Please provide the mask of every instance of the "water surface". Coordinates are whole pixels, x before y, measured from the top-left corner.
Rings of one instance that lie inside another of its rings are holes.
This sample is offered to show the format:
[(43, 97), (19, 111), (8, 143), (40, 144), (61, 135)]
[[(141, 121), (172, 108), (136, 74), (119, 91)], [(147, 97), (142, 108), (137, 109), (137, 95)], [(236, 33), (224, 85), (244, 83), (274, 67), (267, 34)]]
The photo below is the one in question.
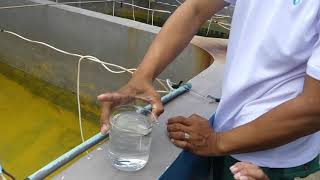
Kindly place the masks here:
[[(77, 117), (76, 113), (54, 103), (34, 92), (41, 90), (41, 87), (33, 91), (23, 85), (23, 81), (18, 82), (4, 75), (0, 73), (0, 136), (0, 163), (18, 179), (23, 179), (30, 174), (45, 165), (81, 142)], [(98, 131), (98, 122), (91, 120), (83, 120), (86, 138), (93, 135)], [(49, 89), (47, 85), (43, 90)]]

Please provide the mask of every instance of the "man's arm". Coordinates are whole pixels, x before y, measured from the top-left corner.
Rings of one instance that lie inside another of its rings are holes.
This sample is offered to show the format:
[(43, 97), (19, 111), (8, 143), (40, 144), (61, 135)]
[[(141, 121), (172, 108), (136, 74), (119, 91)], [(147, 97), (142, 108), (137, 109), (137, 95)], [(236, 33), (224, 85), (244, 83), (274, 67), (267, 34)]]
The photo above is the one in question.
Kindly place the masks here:
[[(207, 156), (217, 156), (253, 152), (277, 147), (288, 143), (299, 138), (316, 132), (320, 130), (320, 81), (314, 79), (306, 75), (303, 93), (302, 92), (299, 96), (280, 105), (250, 123), (243, 125), (229, 131), (223, 132), (215, 132), (210, 126), (207, 119), (194, 114), (187, 118), (181, 116), (170, 118), (167, 126), (168, 134), (171, 140), (176, 146), (189, 150), (195, 154)], [(189, 136), (185, 137), (187, 133)]]
[(173, 61), (176, 56), (184, 49), (202, 24), (211, 16), (228, 4), (222, 0), (186, 0), (167, 21), (160, 32), (156, 37), (134, 75), (127, 84), (115, 92), (107, 92), (98, 96), (97, 99), (102, 103), (100, 119), (101, 125), (101, 132), (106, 133), (110, 127), (109, 124), (109, 118), (112, 107), (121, 104), (127, 103), (135, 98), (143, 96), (143, 99), (148, 101), (152, 106), (152, 112), (158, 116), (164, 111), (163, 106), (160, 99), (160, 95), (157, 93), (152, 85), (152, 81), (157, 77), (169, 63)]
[(139, 75), (145, 77), (149, 78), (149, 80), (152, 80), (160, 74), (168, 64), (172, 62), (177, 55), (186, 47), (201, 25), (214, 14), (220, 10), (228, 4), (222, 0), (186, 0), (186, 2), (181, 5), (167, 21), (153, 42), (146, 54), (142, 62), (139, 66), (135, 76)]
[(316, 80), (309, 76), (306, 76), (304, 86), (303, 92), (297, 97), (282, 104), (248, 124), (239, 127), (227, 132), (219, 133), (217, 137), (217, 145), (219, 154), (230, 154), (243, 153), (269, 149), (286, 144), (301, 137), (309, 135), (320, 130), (320, 81)]

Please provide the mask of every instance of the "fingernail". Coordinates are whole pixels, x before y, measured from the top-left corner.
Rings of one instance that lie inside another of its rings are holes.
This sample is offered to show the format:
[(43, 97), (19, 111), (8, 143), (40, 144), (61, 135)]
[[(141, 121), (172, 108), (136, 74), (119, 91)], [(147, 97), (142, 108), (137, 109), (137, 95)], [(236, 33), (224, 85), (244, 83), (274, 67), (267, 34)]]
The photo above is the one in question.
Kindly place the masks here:
[(235, 166), (231, 166), (230, 169), (232, 173), (236, 173), (238, 170), (239, 169)]
[(107, 134), (108, 129), (108, 125), (107, 127), (104, 123), (104, 125), (102, 125), (101, 130), (102, 135), (103, 134)]
[(234, 175), (235, 180), (236, 179), (239, 179), (241, 177), (241, 173), (238, 173)]
[(240, 176), (240, 180), (248, 180), (248, 177), (246, 176)]
[(97, 96), (97, 99), (99, 99), (103, 98), (104, 94), (100, 94), (102, 95)]
[(173, 142), (174, 144), (174, 139), (170, 139), (172, 143)]

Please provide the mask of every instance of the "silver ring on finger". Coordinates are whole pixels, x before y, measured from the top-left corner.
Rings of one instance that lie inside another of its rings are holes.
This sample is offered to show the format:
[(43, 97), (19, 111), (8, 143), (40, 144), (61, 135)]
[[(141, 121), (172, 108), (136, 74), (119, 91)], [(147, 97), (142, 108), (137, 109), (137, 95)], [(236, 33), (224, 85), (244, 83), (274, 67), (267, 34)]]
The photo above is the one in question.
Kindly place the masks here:
[(190, 138), (190, 134), (188, 133), (184, 133), (184, 139), (189, 140)]

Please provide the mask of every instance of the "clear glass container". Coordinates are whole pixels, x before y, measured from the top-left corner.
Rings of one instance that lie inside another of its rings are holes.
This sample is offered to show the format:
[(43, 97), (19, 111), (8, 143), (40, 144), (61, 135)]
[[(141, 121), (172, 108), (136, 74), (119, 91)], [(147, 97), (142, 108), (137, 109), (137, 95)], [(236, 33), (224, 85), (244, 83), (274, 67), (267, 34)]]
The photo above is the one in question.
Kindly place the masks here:
[(110, 121), (111, 126), (110, 130), (108, 148), (108, 155), (111, 162), (114, 167), (120, 170), (127, 171), (137, 171), (143, 168), (148, 162), (151, 143), (151, 134), (153, 125), (156, 120), (150, 111), (138, 106), (130, 105), (126, 105), (124, 106), (119, 106), (113, 109), (113, 112)]

